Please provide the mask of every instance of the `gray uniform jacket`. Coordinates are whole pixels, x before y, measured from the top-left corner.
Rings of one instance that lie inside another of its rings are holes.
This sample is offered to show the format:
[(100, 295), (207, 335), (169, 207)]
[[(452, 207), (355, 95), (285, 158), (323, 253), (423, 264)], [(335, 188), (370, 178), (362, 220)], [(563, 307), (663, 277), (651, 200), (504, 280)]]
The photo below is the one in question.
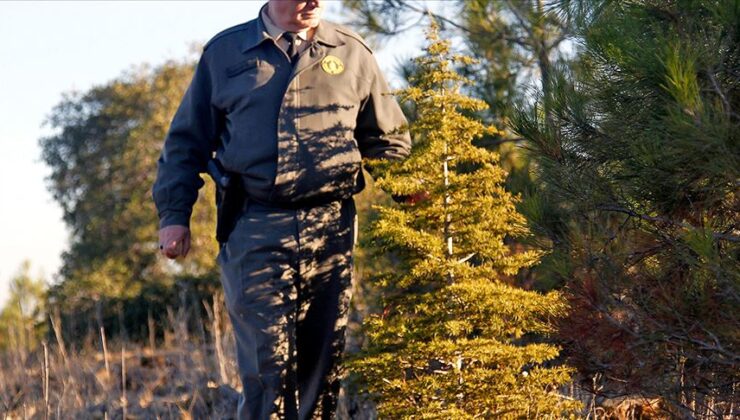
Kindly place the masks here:
[(292, 66), (286, 54), (268, 34), (260, 17), (222, 31), (207, 43), (197, 65), (192, 81), (171, 123), (159, 161), (153, 195), (160, 217), (160, 227), (177, 224), (188, 226), (192, 207), (203, 182), (199, 176), (214, 153), (227, 171), (241, 174), (248, 196), (265, 202), (293, 204), (314, 200), (347, 198), (363, 188), (361, 157), (399, 159), (409, 155), (411, 142), (403, 114), (392, 95), (372, 53), (359, 36), (339, 25), (321, 20), (310, 45)]

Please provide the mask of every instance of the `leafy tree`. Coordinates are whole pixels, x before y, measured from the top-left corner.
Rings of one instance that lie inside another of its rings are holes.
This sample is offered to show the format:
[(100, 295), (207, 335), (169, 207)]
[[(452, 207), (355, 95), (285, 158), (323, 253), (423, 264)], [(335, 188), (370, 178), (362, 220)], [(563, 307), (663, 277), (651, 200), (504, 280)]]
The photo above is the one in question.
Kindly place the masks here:
[(564, 315), (567, 307), (558, 293), (541, 294), (514, 288), (506, 282), (522, 268), (535, 264), (542, 253), (536, 250), (513, 251), (505, 241), (528, 234), (525, 220), (515, 209), (516, 198), (502, 187), (507, 174), (498, 164), (498, 155), (472, 144), (475, 138), (498, 131), (462, 114), (483, 109), (484, 103), (466, 96), (459, 89), (465, 79), (453, 70), (453, 63), (472, 63), (467, 57), (450, 54), (448, 42), (438, 39), (436, 25), (432, 26), (425, 55), (416, 61), (419, 69), (412, 86), (400, 91), (401, 98), (414, 104), (418, 116), (411, 128), (415, 142), (410, 158), (402, 162), (375, 162), (372, 167), (378, 186), (393, 195), (428, 195), (423, 201), (398, 207), (381, 206), (372, 233), (379, 246), (395, 252), (400, 260), (393, 270), (380, 276), (385, 309), (382, 314), (370, 316), (367, 321), (368, 346), (350, 364), (377, 399), (381, 416), (391, 418), (418, 416), (427, 418), (532, 417), (563, 414), (576, 406), (560, 398), (554, 389), (569, 380), (569, 368), (545, 366), (559, 354), (555, 346), (534, 340), (531, 335), (551, 332), (550, 319)]
[(19, 271), (12, 279), (9, 286), (9, 296), (0, 314), (0, 349), (16, 348), (24, 351), (34, 349), (38, 344), (45, 333), (46, 325), (45, 291), (46, 287), (43, 279), (33, 279), (30, 274), (30, 264), (27, 260), (22, 265)]
[(549, 123), (542, 108), (520, 113), (515, 128), (532, 146), (540, 189), (530, 198), (527, 213), (536, 232), (549, 237), (558, 254), (546, 271), (569, 286), (574, 309), (562, 328), (572, 360), (582, 373), (605, 376), (604, 392), (662, 396), (673, 416), (683, 418), (719, 418), (729, 414), (740, 383), (739, 299), (740, 267), (738, 260), (738, 202), (740, 109), (740, 7), (737, 1), (564, 2), (560, 11), (580, 16), (584, 50), (576, 67), (555, 73)]
[(156, 162), (171, 119), (192, 76), (193, 62), (169, 62), (153, 69), (145, 66), (127, 73), (116, 79), (82, 93), (67, 94), (53, 110), (47, 122), (56, 133), (41, 140), (43, 159), (51, 168), (49, 187), (64, 211), (64, 220), (71, 230), (70, 249), (64, 253), (61, 280), (51, 291), (51, 300), (67, 308), (73, 308), (77, 311), (99, 305), (102, 299), (127, 299), (136, 297), (156, 283), (163, 286), (172, 285), (176, 277), (215, 278), (214, 257), (218, 245), (213, 237), (215, 217), (214, 186), (209, 180), (192, 215), (193, 243), (192, 251), (182, 263), (172, 263), (158, 257), (157, 217), (150, 190), (156, 173)]

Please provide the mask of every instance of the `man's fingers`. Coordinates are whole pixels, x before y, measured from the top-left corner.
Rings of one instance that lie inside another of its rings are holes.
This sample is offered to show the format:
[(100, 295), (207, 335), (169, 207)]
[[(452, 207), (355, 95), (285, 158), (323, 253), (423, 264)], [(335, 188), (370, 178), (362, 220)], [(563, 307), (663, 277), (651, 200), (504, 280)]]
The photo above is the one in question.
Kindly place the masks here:
[(177, 241), (173, 240), (170, 240), (165, 243), (165, 249), (168, 253), (172, 253), (176, 251), (177, 245)]
[(174, 240), (170, 240), (165, 243), (165, 247), (164, 251), (165, 255), (169, 258), (175, 258), (181, 255), (181, 241)]
[(188, 252), (189, 252), (191, 244), (191, 239), (190, 234), (186, 235), (183, 241), (183, 245), (182, 254), (183, 257), (187, 256)]
[(175, 246), (167, 246), (165, 249), (165, 254), (168, 258), (172, 259), (177, 257), (179, 255)]

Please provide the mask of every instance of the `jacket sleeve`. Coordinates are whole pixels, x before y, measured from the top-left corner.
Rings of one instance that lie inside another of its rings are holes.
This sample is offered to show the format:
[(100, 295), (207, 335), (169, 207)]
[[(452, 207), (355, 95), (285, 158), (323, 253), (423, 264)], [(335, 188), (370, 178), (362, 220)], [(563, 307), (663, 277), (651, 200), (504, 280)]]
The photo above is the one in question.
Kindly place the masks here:
[(401, 109), (394, 96), (390, 92), (388, 85), (379, 68), (374, 56), (370, 55), (368, 64), (372, 69), (370, 77), (370, 88), (368, 96), (361, 102), (354, 135), (358, 143), (362, 156), (367, 158), (402, 159), (409, 155), (411, 147), (411, 139), (407, 127), (408, 123)]
[(204, 171), (219, 138), (222, 115), (212, 104), (212, 79), (204, 52), (200, 58), (189, 86), (171, 122), (158, 163), (158, 170), (152, 193), (159, 214), (160, 228), (171, 225), (181, 225), (188, 226), (193, 206), (198, 196), (198, 191), (204, 183), (199, 174)]

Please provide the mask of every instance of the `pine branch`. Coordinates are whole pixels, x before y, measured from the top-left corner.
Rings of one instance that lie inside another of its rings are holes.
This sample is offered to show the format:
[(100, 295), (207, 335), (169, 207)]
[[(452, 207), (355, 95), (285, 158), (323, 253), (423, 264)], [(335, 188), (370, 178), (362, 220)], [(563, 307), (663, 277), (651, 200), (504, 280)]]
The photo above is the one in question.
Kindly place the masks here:
[[(693, 230), (698, 228), (689, 224), (681, 222), (677, 222), (663, 217), (640, 214), (636, 212), (622, 207), (603, 205), (595, 207), (599, 210), (617, 212), (626, 214), (632, 217), (636, 217), (643, 220), (655, 223), (659, 223), (670, 226), (675, 226)], [(712, 235), (715, 240), (723, 240), (731, 242), (740, 242), (740, 236), (723, 233), (713, 232)]]

